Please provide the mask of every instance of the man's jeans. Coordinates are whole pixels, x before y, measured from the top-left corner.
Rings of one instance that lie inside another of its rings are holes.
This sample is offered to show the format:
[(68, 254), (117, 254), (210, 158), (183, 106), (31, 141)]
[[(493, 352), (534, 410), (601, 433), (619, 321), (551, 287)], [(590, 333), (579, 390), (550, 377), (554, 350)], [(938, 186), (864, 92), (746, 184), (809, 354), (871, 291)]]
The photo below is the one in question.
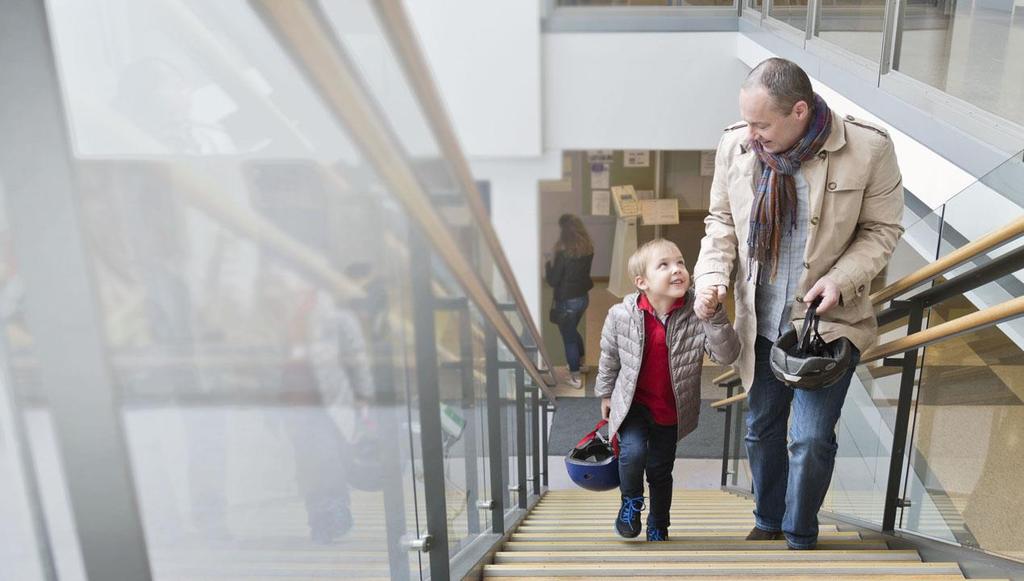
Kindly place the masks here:
[(670, 524), (670, 510), (672, 498), (672, 470), (674, 466), (677, 442), (677, 428), (675, 424), (668, 426), (655, 424), (647, 407), (634, 403), (618, 430), (620, 453), (619, 457), (620, 487), (622, 495), (631, 498), (643, 496), (643, 477), (646, 469), (650, 500), (647, 528), (667, 528)]
[[(771, 371), (769, 359), (772, 342), (758, 335), (755, 345), (755, 373), (748, 400), (746, 447), (751, 468), (756, 506), (755, 515), (756, 527), (766, 531), (783, 531), (789, 545), (797, 549), (812, 548), (816, 545), (819, 530), (817, 515), (830, 484), (837, 450), (835, 429), (860, 354), (854, 349), (854, 364), (839, 382), (821, 390), (813, 391), (793, 389), (778, 380)], [(792, 405), (792, 413), (787, 456), (787, 425)]]
[(584, 354), (584, 340), (577, 328), (589, 304), (589, 297), (585, 295), (579, 297), (557, 302), (555, 306), (562, 314), (560, 323), (558, 327), (563, 340), (567, 363), (571, 372), (579, 372)]

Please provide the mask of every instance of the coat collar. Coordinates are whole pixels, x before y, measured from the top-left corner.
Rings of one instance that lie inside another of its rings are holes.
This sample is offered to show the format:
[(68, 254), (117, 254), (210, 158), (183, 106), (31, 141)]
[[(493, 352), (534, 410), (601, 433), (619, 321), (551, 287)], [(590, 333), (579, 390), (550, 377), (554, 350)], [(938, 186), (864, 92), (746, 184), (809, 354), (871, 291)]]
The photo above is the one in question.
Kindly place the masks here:
[(846, 144), (845, 131), (845, 123), (844, 118), (833, 110), (831, 111), (832, 121), (831, 131), (822, 149), (831, 153), (839, 150)]
[[(657, 318), (658, 316), (654, 307), (644, 293), (640, 293), (637, 300), (637, 307), (641, 310), (648, 313)], [(670, 308), (667, 314), (670, 317), (675, 311), (684, 306), (689, 295), (689, 291), (687, 291), (687, 295), (676, 300)]]
[[(639, 305), (640, 292), (634, 292), (625, 296), (622, 301), (623, 304), (630, 316), (641, 321), (643, 320), (643, 311)], [(684, 298), (684, 307), (688, 307), (694, 303), (695, 297), (695, 289), (691, 286)], [(673, 316), (678, 311), (684, 315), (694, 312), (692, 308), (677, 308), (672, 311)]]

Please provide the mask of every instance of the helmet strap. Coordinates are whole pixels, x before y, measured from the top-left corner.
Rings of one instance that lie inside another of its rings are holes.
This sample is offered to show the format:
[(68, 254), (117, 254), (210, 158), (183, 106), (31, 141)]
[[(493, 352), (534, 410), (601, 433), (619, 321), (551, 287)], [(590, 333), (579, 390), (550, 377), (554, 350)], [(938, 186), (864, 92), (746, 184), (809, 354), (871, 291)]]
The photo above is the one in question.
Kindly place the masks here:
[(818, 330), (818, 326), (820, 317), (817, 314), (817, 308), (820, 306), (822, 299), (821, 295), (813, 300), (807, 309), (798, 341), (798, 348), (801, 353), (809, 353), (813, 337), (820, 337)]

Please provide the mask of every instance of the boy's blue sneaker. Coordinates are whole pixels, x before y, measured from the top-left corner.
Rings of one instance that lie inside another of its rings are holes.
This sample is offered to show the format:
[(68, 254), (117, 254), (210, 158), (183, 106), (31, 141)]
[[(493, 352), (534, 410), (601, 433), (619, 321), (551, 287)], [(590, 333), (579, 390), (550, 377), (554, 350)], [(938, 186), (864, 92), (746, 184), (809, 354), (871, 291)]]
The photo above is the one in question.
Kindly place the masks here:
[(630, 498), (622, 495), (622, 504), (616, 522), (615, 521), (617, 533), (624, 538), (634, 538), (640, 535), (641, 529), (641, 524), (640, 513), (645, 509), (644, 500), (644, 496)]
[(647, 527), (647, 541), (667, 541), (667, 528)]

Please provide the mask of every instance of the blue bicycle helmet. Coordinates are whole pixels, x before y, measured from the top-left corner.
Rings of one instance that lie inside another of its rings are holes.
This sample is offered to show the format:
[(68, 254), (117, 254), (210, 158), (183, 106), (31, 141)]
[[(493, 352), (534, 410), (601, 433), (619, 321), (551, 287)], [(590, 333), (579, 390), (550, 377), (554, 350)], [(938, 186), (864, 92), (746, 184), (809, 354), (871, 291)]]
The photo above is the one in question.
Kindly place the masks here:
[(618, 464), (618, 443), (614, 437), (611, 443), (599, 430), (607, 424), (607, 420), (603, 420), (595, 426), (594, 430), (582, 438), (573, 449), (569, 451), (565, 457), (565, 463), (568, 474), (573, 482), (582, 488), (593, 491), (606, 491), (619, 487), (620, 483)]

